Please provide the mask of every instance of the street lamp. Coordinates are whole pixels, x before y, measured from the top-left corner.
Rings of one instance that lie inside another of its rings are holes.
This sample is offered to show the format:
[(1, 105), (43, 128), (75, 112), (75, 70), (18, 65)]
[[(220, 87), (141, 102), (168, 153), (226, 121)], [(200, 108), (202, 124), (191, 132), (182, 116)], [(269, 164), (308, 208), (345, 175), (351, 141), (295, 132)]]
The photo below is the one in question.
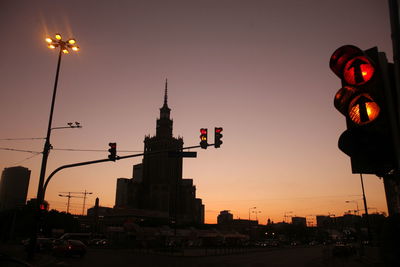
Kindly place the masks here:
[(250, 223), (250, 217), (251, 211), (252, 209), (256, 209), (256, 207), (252, 207), (250, 208), (249, 209), (249, 225)]
[(254, 210), (256, 211), (252, 211), (253, 214), (254, 212), (256, 216), (256, 220), (258, 224), (258, 214), (262, 212), (260, 211)]
[(54, 86), (52, 99), (49, 119), (46, 138), (43, 150), (43, 154), (40, 174), (37, 195), (37, 201), (39, 206), (43, 201), (43, 186), (45, 175), (49, 151), (51, 148), (50, 140), (52, 127), (52, 121), (54, 108), (57, 89), (60, 66), (62, 54), (66, 54), (69, 53), (69, 49), (72, 49), (74, 51), (79, 51), (79, 48), (76, 44), (76, 39), (69, 39), (63, 42), (61, 34), (57, 33), (54, 38), (48, 37), (45, 39), (48, 44), (48, 47), (51, 49), (59, 48), (59, 53), (57, 66)]
[(82, 128), (82, 126), (79, 122), (75, 122), (75, 126), (72, 122), (68, 122), (67, 125), (69, 126), (63, 126), (55, 127), (51, 128), (51, 130), (60, 129), (77, 128)]
[(61, 34), (57, 33), (54, 38), (48, 37), (45, 39), (50, 49), (54, 49), (59, 48), (59, 53), (54, 86), (52, 99), (48, 124), (47, 133), (43, 150), (43, 154), (40, 173), (37, 194), (36, 216), (34, 222), (34, 231), (33, 231), (30, 245), (29, 258), (33, 258), (34, 252), (36, 245), (36, 233), (39, 219), (40, 215), (40, 206), (43, 202), (44, 198), (43, 186), (44, 182), (47, 163), (49, 152), (51, 148), (50, 140), (52, 127), (52, 121), (54, 108), (57, 89), (60, 66), (62, 54), (68, 54), (70, 49), (74, 51), (79, 51), (79, 48), (76, 44), (76, 40), (73, 38), (63, 42)]

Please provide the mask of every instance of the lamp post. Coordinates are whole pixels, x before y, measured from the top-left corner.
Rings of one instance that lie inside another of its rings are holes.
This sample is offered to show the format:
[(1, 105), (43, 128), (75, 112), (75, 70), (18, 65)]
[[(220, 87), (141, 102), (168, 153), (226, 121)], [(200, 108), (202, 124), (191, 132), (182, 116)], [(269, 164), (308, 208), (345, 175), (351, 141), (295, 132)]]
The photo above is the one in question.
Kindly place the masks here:
[(250, 219), (251, 211), (252, 209), (256, 209), (256, 207), (252, 207), (250, 208), (249, 209), (249, 225), (250, 223)]
[(70, 48), (74, 51), (79, 51), (79, 47), (76, 44), (76, 39), (68, 39), (67, 41), (63, 41), (61, 35), (57, 33), (54, 39), (49, 37), (45, 39), (48, 44), (48, 47), (51, 49), (59, 48), (58, 62), (57, 65), (55, 80), (52, 99), (48, 124), (47, 133), (43, 150), (43, 154), (39, 179), (38, 189), (37, 193), (37, 197), (38, 207), (43, 201), (43, 187), (46, 169), (49, 152), (51, 148), (50, 140), (52, 127), (52, 121), (55, 103), (58, 81), (61, 62), (62, 54), (68, 54)]
[(262, 212), (260, 211), (255, 210), (255, 211), (252, 212), (255, 213), (256, 217), (256, 220), (258, 224), (258, 214)]
[(64, 42), (61, 35), (57, 33), (54, 38), (48, 37), (45, 39), (50, 49), (54, 49), (59, 48), (58, 60), (57, 65), (55, 80), (52, 99), (49, 118), (46, 138), (42, 154), (43, 154), (42, 159), (37, 193), (35, 210), (34, 229), (30, 242), (30, 248), (28, 256), (29, 259), (33, 259), (37, 236), (36, 235), (39, 220), (41, 215), (40, 210), (40, 206), (44, 200), (43, 187), (45, 176), (47, 163), (49, 152), (51, 148), (50, 139), (51, 135), (53, 114), (56, 96), (59, 74), (62, 54), (68, 54), (70, 49), (74, 51), (79, 51), (79, 48), (76, 44), (76, 40), (71, 38)]

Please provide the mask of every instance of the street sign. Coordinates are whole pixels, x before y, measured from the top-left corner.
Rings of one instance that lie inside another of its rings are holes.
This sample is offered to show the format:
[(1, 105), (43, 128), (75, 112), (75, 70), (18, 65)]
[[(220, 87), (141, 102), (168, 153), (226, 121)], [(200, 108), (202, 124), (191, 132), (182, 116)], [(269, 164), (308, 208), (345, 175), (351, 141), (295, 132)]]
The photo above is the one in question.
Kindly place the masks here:
[(196, 158), (197, 156), (197, 152), (190, 152), (174, 151), (169, 151), (168, 153), (168, 157), (177, 157), (175, 158), (182, 157), (182, 158), (185, 157)]

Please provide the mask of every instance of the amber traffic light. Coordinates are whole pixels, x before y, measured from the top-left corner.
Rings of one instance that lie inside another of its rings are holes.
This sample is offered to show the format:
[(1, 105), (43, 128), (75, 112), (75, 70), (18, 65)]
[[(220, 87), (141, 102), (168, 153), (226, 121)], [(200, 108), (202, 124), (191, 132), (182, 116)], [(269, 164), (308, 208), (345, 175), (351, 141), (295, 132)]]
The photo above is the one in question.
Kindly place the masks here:
[(200, 136), (200, 147), (203, 149), (207, 149), (208, 145), (208, 132), (207, 128), (201, 128), (200, 131), (201, 135)]

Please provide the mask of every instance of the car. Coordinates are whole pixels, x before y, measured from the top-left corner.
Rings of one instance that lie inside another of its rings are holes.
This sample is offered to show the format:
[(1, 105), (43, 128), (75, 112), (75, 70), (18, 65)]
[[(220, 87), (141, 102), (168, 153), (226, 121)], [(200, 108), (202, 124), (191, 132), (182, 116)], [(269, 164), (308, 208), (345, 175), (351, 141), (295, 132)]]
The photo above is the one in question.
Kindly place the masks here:
[(108, 245), (108, 240), (106, 239), (100, 239), (99, 238), (95, 239), (89, 240), (88, 245), (91, 246), (96, 246), (103, 247)]
[(86, 245), (88, 244), (90, 239), (92, 239), (92, 234), (90, 233), (65, 233), (58, 239), (63, 240), (78, 240), (82, 242)]
[(86, 245), (82, 242), (78, 240), (56, 240), (54, 243), (53, 250), (53, 254), (58, 255), (70, 256), (74, 256), (76, 255), (82, 257), (86, 254), (87, 248), (86, 250)]

